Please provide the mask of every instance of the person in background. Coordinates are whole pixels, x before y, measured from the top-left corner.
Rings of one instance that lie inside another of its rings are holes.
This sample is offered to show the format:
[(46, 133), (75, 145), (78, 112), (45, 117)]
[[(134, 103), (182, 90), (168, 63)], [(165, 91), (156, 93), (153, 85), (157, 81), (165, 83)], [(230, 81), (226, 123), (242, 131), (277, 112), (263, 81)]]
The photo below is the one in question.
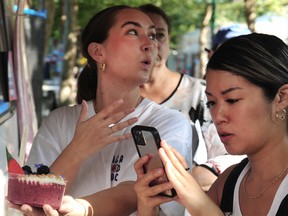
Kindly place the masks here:
[[(212, 118), (223, 143), (230, 154), (240, 155), (244, 154), (248, 157), (238, 164), (228, 168), (220, 175), (207, 193), (203, 191), (195, 180), (185, 169), (186, 165), (175, 149), (168, 145), (165, 141), (161, 142), (159, 153), (169, 179), (171, 188), (175, 188), (178, 195), (177, 200), (183, 204), (193, 216), (205, 215), (222, 216), (226, 215), (239, 216), (257, 215), (262, 216), (280, 216), (287, 215), (288, 209), (288, 174), (288, 128), (287, 120), (288, 98), (288, 46), (276, 36), (264, 34), (253, 33), (232, 38), (223, 43), (212, 56), (207, 65), (207, 85), (206, 92), (208, 99), (207, 105), (211, 112)], [(143, 183), (141, 189), (147, 189), (146, 194), (155, 194), (168, 189), (167, 183), (150, 188)], [(136, 162), (135, 167), (138, 175), (142, 175), (141, 167), (148, 161), (147, 157), (142, 157)], [(143, 177), (148, 182), (159, 175), (152, 171)], [(160, 204), (162, 199), (160, 196), (157, 200)], [(150, 210), (158, 207), (150, 205)], [(139, 216), (143, 213), (138, 208)]]
[(237, 36), (250, 34), (252, 33), (246, 25), (238, 24), (234, 24), (230, 25), (227, 25), (222, 27), (218, 30), (216, 34), (213, 38), (212, 44), (212, 48), (210, 49), (205, 49), (208, 53), (208, 58), (212, 58), (211, 57), (218, 47), (227, 40), (229, 39)]
[(182, 155), (186, 160), (188, 164), (192, 164), (191, 148), (192, 132), (189, 122), (182, 113), (161, 106), (141, 96), (139, 86), (148, 80), (153, 65), (157, 55), (157, 43), (155, 37), (156, 33), (154, 25), (148, 16), (138, 9), (123, 5), (119, 5), (104, 9), (91, 18), (82, 33), (82, 52), (87, 61), (84, 71), (94, 75), (98, 85), (92, 89), (86, 88), (90, 95), (79, 104), (71, 107), (67, 106), (56, 109), (44, 120), (34, 140), (33, 146), (29, 156), (27, 164), (33, 167), (35, 163), (41, 163), (50, 166), (51, 172), (62, 175), (67, 179), (66, 195), (63, 199), (59, 212), (53, 209), (48, 205), (43, 205), (43, 210), (26, 205), (13, 206), (28, 215), (87, 215), (128, 215), (136, 211), (137, 198), (133, 188), (137, 177), (133, 165), (139, 157), (130, 132), (132, 126), (136, 124), (151, 126), (157, 128), (161, 137), (168, 140)]
[(177, 72), (173, 71), (167, 67), (167, 61), (170, 54), (170, 41), (171, 25), (168, 17), (162, 9), (152, 4), (145, 4), (138, 7), (150, 17), (156, 28), (156, 37), (158, 44), (158, 56), (148, 81), (140, 87), (141, 95), (162, 105), (183, 112), (193, 126), (193, 161), (194, 167), (192, 170), (192, 174), (199, 184), (207, 191), (220, 174), (228, 167), (233, 164), (238, 163), (244, 157), (240, 156), (232, 156), (228, 154), (220, 140), (215, 127), (212, 121), (209, 111), (206, 106), (206, 100), (205, 89), (206, 85), (204, 80), (193, 77)]

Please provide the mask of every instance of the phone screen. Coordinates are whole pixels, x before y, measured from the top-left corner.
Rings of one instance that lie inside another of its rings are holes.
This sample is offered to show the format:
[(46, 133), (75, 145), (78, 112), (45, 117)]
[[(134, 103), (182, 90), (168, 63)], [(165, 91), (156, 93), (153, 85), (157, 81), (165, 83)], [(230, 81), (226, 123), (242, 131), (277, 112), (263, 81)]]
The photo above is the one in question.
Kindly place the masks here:
[[(153, 154), (153, 157), (145, 167), (143, 167), (145, 172), (149, 170), (154, 170), (152, 169), (163, 167), (163, 164), (158, 154), (158, 150), (160, 147), (160, 140), (161, 142), (160, 136), (156, 128), (152, 127), (144, 126), (136, 125), (138, 126), (134, 126), (131, 130), (132, 134), (138, 153), (140, 157), (146, 155), (150, 153)], [(150, 187), (151, 186), (169, 181), (165, 173), (160, 178), (156, 179), (150, 183)], [(166, 191), (160, 194), (167, 196), (172, 197), (176, 195), (176, 192), (173, 188), (172, 190)]]

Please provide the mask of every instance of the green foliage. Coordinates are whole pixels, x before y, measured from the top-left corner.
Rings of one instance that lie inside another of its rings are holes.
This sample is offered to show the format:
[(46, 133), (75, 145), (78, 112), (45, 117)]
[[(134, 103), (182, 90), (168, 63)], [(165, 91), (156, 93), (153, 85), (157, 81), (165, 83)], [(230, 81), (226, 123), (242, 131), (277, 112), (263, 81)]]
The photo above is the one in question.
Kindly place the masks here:
[[(178, 0), (119, 0), (115, 4), (115, 0), (105, 0), (101, 1), (97, 0), (78, 0), (79, 9), (78, 16), (78, 24), (81, 28), (85, 26), (88, 20), (96, 13), (100, 10), (113, 5), (125, 4), (132, 6), (138, 6), (145, 3), (151, 3), (161, 7), (170, 17), (172, 27), (171, 38), (171, 43), (172, 47), (175, 47), (177, 42), (177, 38), (187, 32), (201, 27), (201, 23), (204, 16), (205, 10), (208, 4), (212, 4), (214, 2), (216, 6), (215, 11), (215, 23), (214, 25), (216, 28), (224, 23), (233, 22), (245, 22), (245, 11), (244, 0), (181, 0), (181, 4)], [(280, 15), (288, 15), (288, 0), (255, 0), (257, 12), (257, 16), (260, 16), (270, 11)], [(56, 9), (55, 23), (52, 37), (61, 38), (61, 17), (62, 9), (61, 5), (65, 0), (60, 1), (58, 0), (54, 0), (56, 4), (57, 10)]]
[(278, 15), (285, 16), (287, 17), (288, 15), (288, 0), (255, 0), (257, 4), (257, 12), (258, 16), (260, 16), (270, 11)]

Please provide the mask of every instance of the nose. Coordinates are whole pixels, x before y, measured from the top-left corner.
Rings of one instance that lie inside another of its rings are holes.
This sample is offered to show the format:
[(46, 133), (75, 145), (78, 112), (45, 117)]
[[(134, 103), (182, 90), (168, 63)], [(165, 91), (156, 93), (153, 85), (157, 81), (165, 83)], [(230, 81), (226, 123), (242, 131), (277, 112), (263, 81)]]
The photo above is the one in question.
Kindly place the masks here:
[(227, 122), (228, 118), (227, 120), (227, 112), (225, 111), (225, 107), (221, 106), (217, 105), (219, 106), (215, 106), (209, 111), (211, 111), (211, 115), (214, 123), (216, 126), (221, 124)]
[(152, 40), (148, 37), (143, 37), (146, 38), (142, 40), (144, 40), (143, 45), (143, 49), (145, 52), (152, 51), (156, 49), (158, 43), (157, 42)]

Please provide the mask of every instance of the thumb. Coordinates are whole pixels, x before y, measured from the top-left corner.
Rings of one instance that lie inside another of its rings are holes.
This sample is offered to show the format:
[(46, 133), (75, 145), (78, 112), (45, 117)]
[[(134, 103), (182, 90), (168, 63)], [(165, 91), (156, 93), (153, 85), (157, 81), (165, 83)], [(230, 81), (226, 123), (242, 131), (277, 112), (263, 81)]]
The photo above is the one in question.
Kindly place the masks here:
[(81, 109), (80, 115), (78, 119), (77, 125), (87, 120), (88, 116), (88, 105), (86, 101), (84, 100), (82, 100)]

